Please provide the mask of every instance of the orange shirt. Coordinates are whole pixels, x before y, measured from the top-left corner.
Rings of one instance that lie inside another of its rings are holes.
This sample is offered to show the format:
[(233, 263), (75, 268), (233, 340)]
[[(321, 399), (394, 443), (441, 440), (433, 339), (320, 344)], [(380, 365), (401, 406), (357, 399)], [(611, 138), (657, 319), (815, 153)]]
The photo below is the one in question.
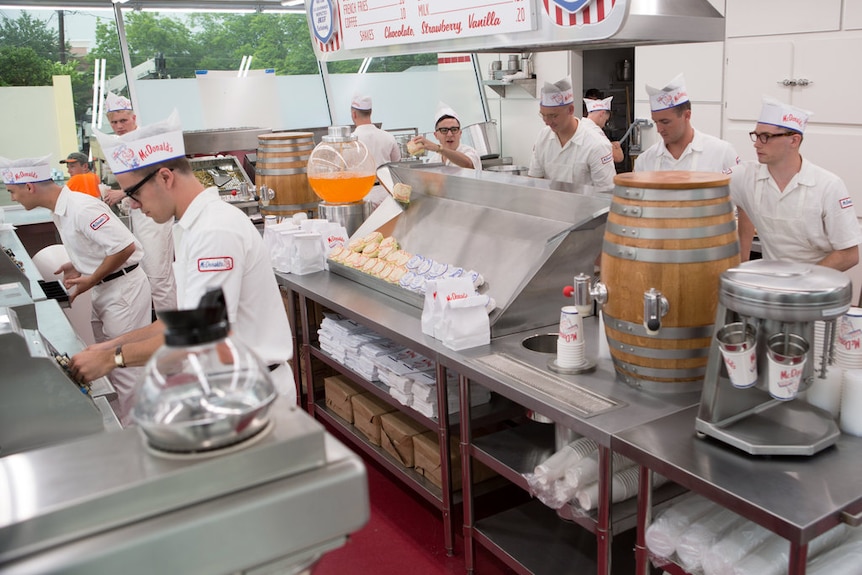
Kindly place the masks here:
[(99, 187), (100, 181), (96, 173), (91, 172), (74, 175), (66, 182), (66, 186), (71, 190), (87, 194), (101, 200), (101, 195)]

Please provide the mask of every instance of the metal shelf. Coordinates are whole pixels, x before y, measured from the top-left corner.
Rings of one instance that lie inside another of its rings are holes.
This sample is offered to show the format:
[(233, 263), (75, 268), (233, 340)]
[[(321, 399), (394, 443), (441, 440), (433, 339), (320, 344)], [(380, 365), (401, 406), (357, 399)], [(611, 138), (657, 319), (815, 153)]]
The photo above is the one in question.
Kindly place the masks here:
[(527, 79), (518, 79), (507, 82), (499, 80), (489, 80), (483, 81), (483, 84), (496, 92), (500, 97), (507, 98), (507, 89), (512, 87), (517, 88), (516, 92), (523, 92), (534, 98), (538, 97), (537, 94), (537, 82), (536, 78), (531, 78)]
[[(366, 389), (385, 402), (408, 415), (432, 431), (436, 431), (440, 428), (438, 418), (430, 418), (400, 402), (389, 394), (388, 387), (382, 383), (369, 381), (359, 374), (339, 362), (316, 345), (308, 345), (312, 356), (319, 359), (358, 385)], [(521, 411), (520, 407), (507, 399), (492, 393), (490, 402), (471, 407), (471, 418), (477, 426), (500, 421)], [(450, 415), (449, 430), (456, 435), (461, 426), (456, 412)]]
[[(489, 435), (473, 439), (470, 455), (524, 490), (530, 491), (523, 474), (532, 472), (536, 466), (554, 453), (554, 426), (530, 421), (522, 425)], [(637, 525), (637, 498), (633, 497), (624, 501), (613, 504), (611, 508), (612, 529), (615, 533), (629, 530)], [(556, 511), (557, 516), (561, 519), (575, 523), (592, 533), (596, 532), (597, 527), (596, 510), (586, 513), (576, 507), (569, 505)], [(665, 503), (687, 492), (683, 487), (670, 483), (662, 486), (653, 492), (653, 502), (657, 509), (661, 509)]]
[[(595, 536), (573, 524), (561, 521), (554, 511), (535, 499), (525, 504), (476, 522), (473, 529), (473, 539), (498, 557), (511, 568), (521, 575), (578, 575), (597, 572), (597, 567)], [(616, 575), (631, 575), (634, 571), (633, 555), (631, 551), (634, 530), (618, 537), (615, 543), (611, 574)]]

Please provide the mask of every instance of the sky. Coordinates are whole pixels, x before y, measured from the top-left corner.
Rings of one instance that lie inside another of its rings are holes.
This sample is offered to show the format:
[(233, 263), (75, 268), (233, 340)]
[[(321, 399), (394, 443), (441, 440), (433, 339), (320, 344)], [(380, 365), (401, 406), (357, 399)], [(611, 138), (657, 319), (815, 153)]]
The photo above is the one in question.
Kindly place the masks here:
[[(101, 21), (112, 22), (114, 18), (112, 9), (99, 10), (95, 9), (83, 9), (79, 10), (67, 10), (64, 15), (65, 35), (67, 41), (89, 41), (91, 49), (95, 41), (95, 31), (97, 22)], [(46, 22), (50, 28), (57, 29), (58, 15), (56, 11), (46, 10), (27, 10), (31, 15)], [(16, 9), (0, 9), (0, 15), (14, 21), (20, 17), (22, 10)]]

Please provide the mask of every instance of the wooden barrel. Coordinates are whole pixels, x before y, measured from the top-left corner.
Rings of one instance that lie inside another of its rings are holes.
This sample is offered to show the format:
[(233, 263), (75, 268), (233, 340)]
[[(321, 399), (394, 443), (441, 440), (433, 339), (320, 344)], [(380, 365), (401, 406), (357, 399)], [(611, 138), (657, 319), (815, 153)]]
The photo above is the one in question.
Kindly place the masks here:
[(307, 163), (310, 155), (315, 146), (312, 132), (277, 132), (258, 135), (257, 159), (255, 169), (255, 181), (258, 189), (264, 185), (276, 192), (268, 206), (261, 206), (261, 212), (265, 215), (274, 215), (283, 216), (298, 212), (315, 212), (320, 201), (308, 183), (307, 174)]
[[(615, 178), (616, 185), (605, 231), (601, 263), (601, 279), (607, 288), (608, 298), (602, 309), (606, 335), (618, 378), (634, 386), (655, 391), (692, 391), (701, 388), (706, 369), (717, 305), (720, 273), (740, 263), (738, 238), (733, 208), (729, 198), (729, 176), (718, 173), (669, 171), (619, 174)], [(667, 312), (657, 324), (645, 325), (645, 292), (658, 291), (668, 301)]]

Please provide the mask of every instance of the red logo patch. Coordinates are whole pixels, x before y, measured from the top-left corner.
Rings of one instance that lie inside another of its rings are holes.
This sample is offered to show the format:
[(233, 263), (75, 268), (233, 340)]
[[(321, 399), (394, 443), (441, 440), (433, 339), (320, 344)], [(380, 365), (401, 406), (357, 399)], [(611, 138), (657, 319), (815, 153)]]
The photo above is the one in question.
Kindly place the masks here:
[(839, 200), (839, 204), (842, 209), (850, 208), (853, 207), (853, 202), (851, 198), (850, 197), (846, 197)]
[(197, 261), (197, 268), (199, 272), (213, 272), (228, 271), (233, 269), (233, 257), (223, 256), (225, 257), (199, 258)]
[(106, 213), (102, 213), (102, 214), (92, 221), (89, 225), (93, 230), (97, 230), (108, 221), (109, 221), (110, 217)]

